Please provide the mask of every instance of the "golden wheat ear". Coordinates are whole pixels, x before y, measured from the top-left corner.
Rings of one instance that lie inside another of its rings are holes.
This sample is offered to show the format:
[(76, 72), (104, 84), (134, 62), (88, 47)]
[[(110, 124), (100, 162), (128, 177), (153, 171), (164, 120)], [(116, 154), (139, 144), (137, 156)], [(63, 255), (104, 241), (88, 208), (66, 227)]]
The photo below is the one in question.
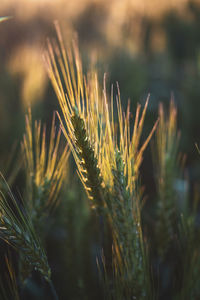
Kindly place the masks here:
[(91, 207), (99, 209), (103, 205), (102, 188), (102, 181), (98, 156), (98, 152), (101, 142), (99, 139), (100, 117), (100, 110), (101, 112), (97, 78), (95, 73), (90, 74), (90, 80), (88, 81), (83, 74), (82, 68), (82, 64), (78, 50), (77, 41), (72, 41), (72, 50), (69, 46), (66, 51), (60, 30), (58, 25), (56, 25), (58, 39), (58, 43), (54, 48), (50, 42), (48, 42), (48, 49), (45, 55), (45, 62), (48, 73), (56, 93), (62, 112), (62, 117), (59, 116), (63, 132), (68, 142), (78, 168), (78, 174), (85, 188), (91, 204)]
[(62, 113), (59, 117), (62, 129), (72, 151), (78, 169), (78, 173), (92, 205), (102, 214), (102, 208), (109, 220), (113, 235), (113, 268), (114, 278), (111, 279), (113, 287), (113, 299), (123, 299), (126, 294), (126, 299), (130, 299), (136, 296), (139, 300), (150, 294), (145, 286), (149, 272), (146, 267), (146, 256), (140, 219), (141, 209), (139, 197), (141, 189), (138, 184), (139, 170), (143, 158), (143, 154), (157, 126), (157, 122), (141, 147), (140, 143), (148, 102), (148, 98), (140, 116), (141, 106), (137, 106), (133, 131), (131, 130), (129, 104), (125, 114), (122, 109), (119, 88), (116, 103), (117, 119), (115, 124), (114, 115), (114, 101), (112, 92), (110, 102), (107, 94), (105, 80), (103, 88), (99, 85), (98, 76), (94, 71), (84, 77), (82, 65), (76, 41), (72, 43), (72, 48), (68, 47), (66, 51), (59, 27), (56, 25), (58, 44), (53, 46), (49, 41), (45, 55), (45, 62), (47, 70), (59, 102)]
[(30, 107), (26, 116), (26, 130), (22, 144), (22, 148), (24, 156), (28, 192), (27, 195), (29, 197), (27, 205), (32, 216), (34, 218), (37, 226), (37, 221), (50, 212), (58, 203), (58, 195), (67, 171), (67, 163), (69, 155), (69, 147), (65, 146), (63, 150), (61, 147), (61, 129), (56, 132), (55, 121), (55, 113), (53, 116), (52, 124), (49, 138), (47, 137), (45, 125), (42, 129), (41, 121), (37, 121), (33, 124), (31, 111)]

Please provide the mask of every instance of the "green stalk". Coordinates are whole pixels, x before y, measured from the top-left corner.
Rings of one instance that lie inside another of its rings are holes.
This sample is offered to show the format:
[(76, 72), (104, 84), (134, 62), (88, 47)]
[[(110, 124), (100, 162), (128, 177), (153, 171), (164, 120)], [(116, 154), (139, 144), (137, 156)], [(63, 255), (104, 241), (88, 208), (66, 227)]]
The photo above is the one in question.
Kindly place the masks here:
[(53, 297), (54, 298), (52, 299), (59, 300), (58, 296), (53, 283), (50, 279), (48, 282), (51, 293)]

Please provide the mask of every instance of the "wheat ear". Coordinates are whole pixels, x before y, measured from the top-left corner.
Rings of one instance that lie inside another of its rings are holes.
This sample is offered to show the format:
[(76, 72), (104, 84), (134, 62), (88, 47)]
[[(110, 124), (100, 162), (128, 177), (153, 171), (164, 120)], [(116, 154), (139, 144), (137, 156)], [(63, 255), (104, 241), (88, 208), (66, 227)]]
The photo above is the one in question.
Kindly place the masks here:
[(51, 271), (47, 259), (45, 252), (40, 242), (35, 233), (32, 223), (28, 214), (25, 208), (20, 206), (15, 199), (7, 184), (7, 193), (6, 197), (1, 191), (0, 194), (0, 237), (6, 242), (16, 249), (20, 253), (22, 254), (23, 260), (33, 267), (34, 269), (39, 271), (44, 277), (48, 281), (50, 281)]

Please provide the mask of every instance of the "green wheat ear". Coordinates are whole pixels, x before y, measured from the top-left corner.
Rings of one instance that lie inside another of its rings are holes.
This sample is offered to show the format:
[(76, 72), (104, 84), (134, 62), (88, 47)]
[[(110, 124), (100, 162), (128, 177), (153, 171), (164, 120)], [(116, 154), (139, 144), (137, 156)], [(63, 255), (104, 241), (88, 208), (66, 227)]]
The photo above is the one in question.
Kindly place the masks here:
[[(150, 298), (151, 292), (147, 285), (150, 273), (146, 264), (146, 259), (144, 249), (141, 225), (140, 220), (140, 208), (136, 206), (139, 204), (137, 189), (135, 187), (133, 195), (130, 193), (130, 189), (128, 187), (127, 179), (124, 175), (124, 171), (125, 165), (123, 161), (122, 156), (119, 150), (115, 150), (115, 156), (116, 164), (112, 169), (114, 181), (113, 192), (111, 196), (111, 200), (108, 203), (108, 210), (110, 223), (113, 233), (113, 272), (114, 276), (113, 280), (114, 290), (107, 293), (111, 295), (111, 299), (129, 299), (133, 298), (138, 299), (145, 299), (148, 295)], [(105, 276), (105, 281), (107, 276)]]
[[(4, 192), (0, 191), (0, 236), (3, 240), (9, 244), (19, 252), (24, 262), (28, 264), (33, 268), (41, 273), (44, 278), (48, 281), (50, 281), (51, 271), (47, 259), (46, 254), (39, 240), (36, 235), (35, 231), (30, 218), (25, 207), (20, 205), (15, 199), (9, 187), (3, 177), (0, 178), (4, 183)], [(5, 196), (5, 188), (7, 192)]]
[[(22, 144), (22, 149), (24, 157), (24, 162), (26, 174), (26, 196), (25, 196), (28, 213), (35, 231), (40, 237), (42, 243), (44, 243), (45, 237), (45, 219), (47, 218), (58, 203), (58, 195), (67, 171), (67, 163), (69, 155), (68, 145), (62, 151), (60, 146), (61, 142), (61, 129), (56, 132), (55, 121), (55, 112), (53, 116), (50, 136), (47, 140), (46, 128), (42, 126), (40, 121), (35, 121), (33, 124), (31, 110), (30, 107), (25, 117), (26, 123), (24, 138)], [(20, 259), (20, 272), (22, 280), (27, 278), (31, 272), (30, 265), (26, 264), (23, 259)]]
[(95, 156), (94, 151), (91, 145), (88, 137), (86, 132), (84, 120), (79, 116), (78, 109), (74, 106), (74, 113), (71, 118), (72, 126), (73, 124), (74, 131), (76, 150), (79, 157), (79, 161), (78, 163), (79, 167), (79, 171), (82, 175), (82, 181), (90, 199), (94, 201), (94, 207), (98, 208), (103, 206), (102, 189), (102, 179), (100, 174), (100, 170), (98, 167), (97, 159)]
[(159, 107), (159, 117), (160, 119), (153, 148), (153, 160), (157, 177), (156, 178), (158, 195), (157, 206), (157, 213), (156, 236), (158, 244), (157, 249), (161, 258), (163, 258), (172, 244), (173, 240), (177, 233), (177, 221), (178, 221), (176, 192), (174, 187), (175, 181), (178, 175), (179, 166), (178, 151), (180, 134), (177, 129), (177, 110), (173, 100), (171, 100), (168, 117), (164, 113), (164, 109), (161, 103)]

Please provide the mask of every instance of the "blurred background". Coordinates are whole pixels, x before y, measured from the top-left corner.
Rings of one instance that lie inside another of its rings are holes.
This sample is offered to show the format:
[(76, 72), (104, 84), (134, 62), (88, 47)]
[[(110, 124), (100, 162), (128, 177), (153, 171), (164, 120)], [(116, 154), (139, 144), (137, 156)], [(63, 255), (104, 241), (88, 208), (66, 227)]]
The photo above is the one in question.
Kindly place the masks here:
[[(1, 0), (1, 16), (10, 16), (14, 18), (0, 24), (0, 118), (1, 122), (0, 131), (0, 170), (5, 176), (9, 175), (8, 157), (14, 147), (19, 148), (24, 131), (24, 114), (30, 104), (33, 108), (35, 118), (40, 118), (49, 125), (54, 110), (59, 110), (58, 104), (44, 67), (42, 56), (46, 46), (46, 38), (55, 36), (53, 21), (58, 19), (66, 42), (74, 31), (78, 33), (80, 49), (86, 71), (91, 63), (97, 65), (102, 83), (106, 71), (108, 87), (111, 83), (119, 82), (122, 100), (125, 106), (130, 97), (132, 110), (134, 113), (137, 102), (144, 103), (149, 92), (150, 100), (146, 122), (145, 132), (149, 132), (157, 118), (158, 106), (159, 102), (163, 102), (167, 110), (172, 95), (178, 108), (178, 122), (181, 133), (180, 151), (186, 154), (186, 172), (191, 187), (197, 184), (200, 174), (200, 159), (194, 143), (200, 144), (200, 1), (180, 0), (153, 0), (149, 1), (141, 0), (75, 0), (71, 1), (63, 0)], [(68, 192), (69, 205), (66, 214), (58, 212), (59, 218), (49, 239), (49, 257), (54, 263), (54, 258), (59, 252), (59, 245), (64, 241), (74, 247), (61, 254), (66, 256), (66, 265), (62, 265), (59, 259), (53, 265), (53, 274), (55, 283), (62, 299), (66, 299), (66, 290), (74, 296), (69, 299), (81, 299), (77, 291), (81, 290), (82, 286), (92, 285), (86, 290), (91, 292), (87, 299), (98, 299), (99, 291), (94, 278), (95, 258), (96, 253), (95, 244), (91, 247), (91, 255), (95, 257), (90, 262), (86, 254), (90, 237), (83, 239), (83, 233), (87, 231), (87, 236), (95, 234), (91, 227), (92, 222), (85, 200), (82, 192), (73, 190), (73, 186), (78, 183), (68, 183)], [(149, 202), (154, 196), (154, 184), (152, 176), (152, 167), (150, 149), (145, 155), (142, 171), (142, 181), (145, 186), (145, 193), (149, 195)], [(17, 191), (23, 191), (23, 171), (17, 178), (14, 187)], [(62, 219), (72, 229), (67, 232), (61, 230), (60, 223)], [(57, 250), (50, 246), (57, 242)], [(67, 259), (73, 252), (73, 260)], [(61, 281), (60, 276), (66, 276), (65, 280)], [(82, 279), (88, 277), (84, 285)], [(74, 241), (72, 236), (79, 236)], [(81, 274), (79, 279), (76, 274)], [(85, 267), (87, 258), (87, 268)], [(76, 223), (79, 219), (80, 224)]]

